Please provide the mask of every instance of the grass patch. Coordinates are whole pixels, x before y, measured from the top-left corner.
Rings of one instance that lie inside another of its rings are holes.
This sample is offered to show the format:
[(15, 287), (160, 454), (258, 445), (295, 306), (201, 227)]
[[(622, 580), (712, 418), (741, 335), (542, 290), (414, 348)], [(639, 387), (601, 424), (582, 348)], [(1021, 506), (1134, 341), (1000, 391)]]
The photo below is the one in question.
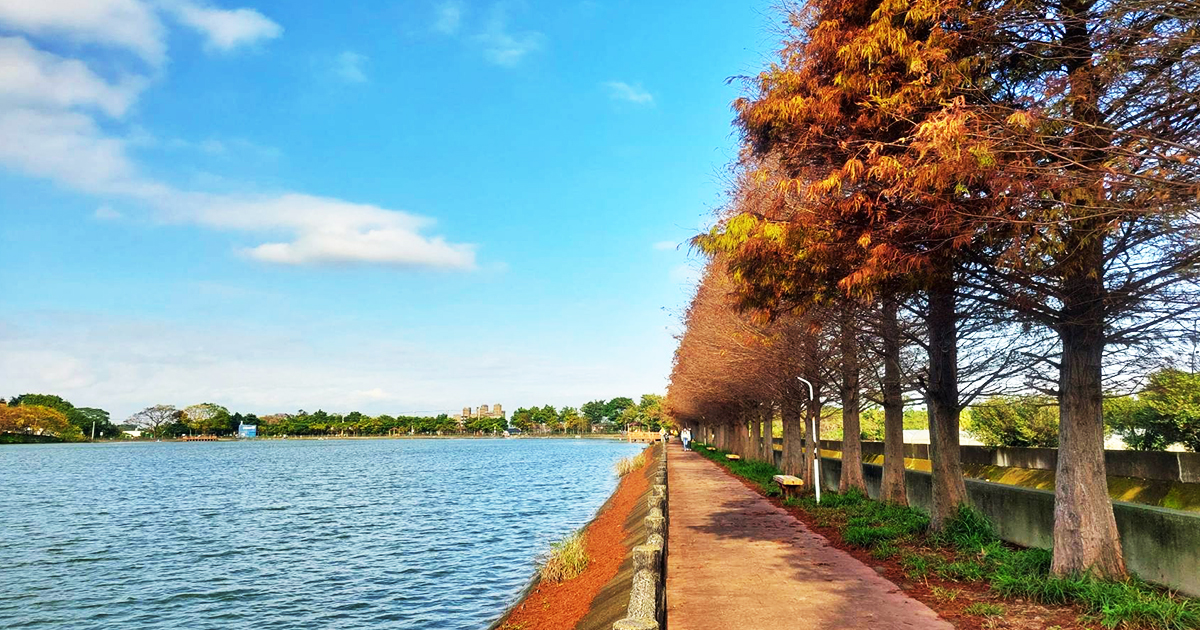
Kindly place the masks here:
[(884, 541), (876, 544), (871, 551), (871, 556), (877, 559), (887, 559), (899, 554), (899, 547), (891, 541)]
[(1004, 606), (998, 604), (982, 602), (976, 602), (964, 608), (963, 612), (966, 614), (983, 616), (988, 617), (997, 616), (1001, 616), (1005, 614), (1006, 610)]
[(946, 588), (934, 585), (930, 587), (932, 595), (941, 602), (951, 602), (956, 600), (961, 593), (958, 589)]
[(619, 477), (622, 477), (629, 473), (639, 469), (643, 466), (646, 460), (646, 453), (643, 451), (637, 455), (621, 459), (616, 464), (616, 471)]
[(729, 469), (733, 474), (754, 483), (768, 496), (781, 496), (781, 490), (773, 483), (773, 476), (783, 474), (779, 469), (772, 464), (760, 461), (734, 460), (726, 460), (725, 455), (730, 452), (719, 449), (710, 451), (702, 444), (697, 444), (696, 452), (709, 459)]
[(585, 549), (583, 531), (577, 531), (552, 544), (550, 552), (540, 571), (541, 579), (557, 582), (562, 582), (575, 578), (585, 570), (589, 561)]
[(932, 537), (933, 541), (944, 546), (952, 546), (964, 551), (972, 551), (980, 549), (1000, 540), (991, 523), (980, 513), (969, 506), (964, 504), (959, 506), (957, 514), (947, 522), (943, 530)]
[[(844, 494), (824, 493), (820, 505), (811, 494), (787, 500), (784, 505), (800, 507), (820, 526), (838, 529), (845, 544), (869, 550), (873, 558), (897, 558), (909, 580), (921, 580), (933, 576), (955, 582), (987, 584), (996, 595), (1006, 599), (1023, 599), (1043, 604), (1078, 606), (1083, 612), (1085, 621), (1113, 629), (1200, 630), (1200, 601), (1179, 596), (1133, 577), (1124, 581), (1105, 581), (1086, 576), (1053, 577), (1050, 573), (1051, 551), (1047, 549), (1014, 549), (1003, 545), (991, 523), (979, 512), (964, 505), (938, 534), (928, 533), (929, 517), (917, 509), (874, 501), (854, 489)], [(699, 444), (697, 452), (761, 487), (768, 496), (780, 494), (771, 479), (779, 470), (765, 462), (727, 461), (723, 450), (708, 451)], [(1003, 604), (976, 602), (964, 611), (970, 614), (993, 618), (1006, 614)], [(961, 594), (958, 590), (934, 587), (934, 596), (941, 600)]]

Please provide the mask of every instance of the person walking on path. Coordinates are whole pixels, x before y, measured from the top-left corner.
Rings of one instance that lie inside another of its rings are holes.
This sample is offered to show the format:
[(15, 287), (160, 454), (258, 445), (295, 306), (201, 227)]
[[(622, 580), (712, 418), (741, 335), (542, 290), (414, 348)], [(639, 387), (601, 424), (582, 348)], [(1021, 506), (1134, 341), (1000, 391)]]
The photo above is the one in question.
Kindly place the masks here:
[(685, 427), (680, 435), (683, 448), (684, 451), (690, 450), (689, 446), (691, 439), (691, 433), (690, 428)]
[(669, 485), (666, 587), (667, 625), (671, 630), (773, 630), (788, 629), (953, 630), (953, 626), (872, 569), (810, 530), (786, 510), (776, 506), (707, 459), (668, 450)]
[(665, 445), (667, 442), (667, 432), (665, 427), (660, 427), (660, 433), (659, 431), (661, 441)]

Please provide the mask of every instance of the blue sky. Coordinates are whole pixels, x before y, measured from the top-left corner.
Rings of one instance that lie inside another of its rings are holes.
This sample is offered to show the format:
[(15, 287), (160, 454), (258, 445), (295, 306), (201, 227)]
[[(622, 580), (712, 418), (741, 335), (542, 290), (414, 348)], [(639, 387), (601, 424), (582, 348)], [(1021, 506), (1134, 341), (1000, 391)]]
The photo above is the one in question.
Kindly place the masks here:
[(767, 2), (253, 2), (182, 0), (0, 0), (0, 395), (47, 391), (124, 416), (149, 404), (213, 402), (256, 413), (305, 409), (399, 413), (449, 410), (484, 403), (561, 405), (666, 389), (678, 312), (686, 302), (699, 265), (680, 244), (707, 223), (725, 188), (724, 171), (734, 152), (729, 104), (740, 88), (725, 79), (757, 71), (774, 47)]

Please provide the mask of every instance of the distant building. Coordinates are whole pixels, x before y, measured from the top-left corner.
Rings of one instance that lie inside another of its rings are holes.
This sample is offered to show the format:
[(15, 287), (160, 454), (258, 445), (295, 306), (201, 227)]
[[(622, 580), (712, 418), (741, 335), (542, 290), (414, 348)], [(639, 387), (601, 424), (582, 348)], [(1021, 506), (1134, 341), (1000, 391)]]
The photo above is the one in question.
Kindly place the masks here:
[(486, 403), (473, 410), (469, 407), (464, 407), (460, 419), (460, 424), (464, 424), (471, 420), (483, 418), (493, 418), (506, 419), (505, 413), (502, 409), (501, 404), (497, 403), (490, 408)]

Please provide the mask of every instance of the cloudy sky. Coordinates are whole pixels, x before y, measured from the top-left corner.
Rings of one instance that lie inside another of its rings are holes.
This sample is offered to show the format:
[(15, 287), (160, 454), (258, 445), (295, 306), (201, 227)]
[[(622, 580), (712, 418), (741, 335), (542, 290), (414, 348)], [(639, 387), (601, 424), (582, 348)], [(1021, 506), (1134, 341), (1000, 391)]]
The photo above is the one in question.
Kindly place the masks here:
[(705, 224), (724, 187), (724, 168), (733, 155), (729, 102), (739, 93), (725, 79), (757, 70), (773, 48), (767, 2), (514, 1), (408, 0), (353, 2), (222, 0), (0, 0), (0, 395), (60, 393), (79, 406), (102, 406), (119, 418), (150, 404), (212, 402), (255, 413), (304, 409), (400, 413), (444, 411), (482, 403), (576, 405), (586, 400), (664, 390), (669, 372), (675, 323), (699, 264), (679, 245)]

